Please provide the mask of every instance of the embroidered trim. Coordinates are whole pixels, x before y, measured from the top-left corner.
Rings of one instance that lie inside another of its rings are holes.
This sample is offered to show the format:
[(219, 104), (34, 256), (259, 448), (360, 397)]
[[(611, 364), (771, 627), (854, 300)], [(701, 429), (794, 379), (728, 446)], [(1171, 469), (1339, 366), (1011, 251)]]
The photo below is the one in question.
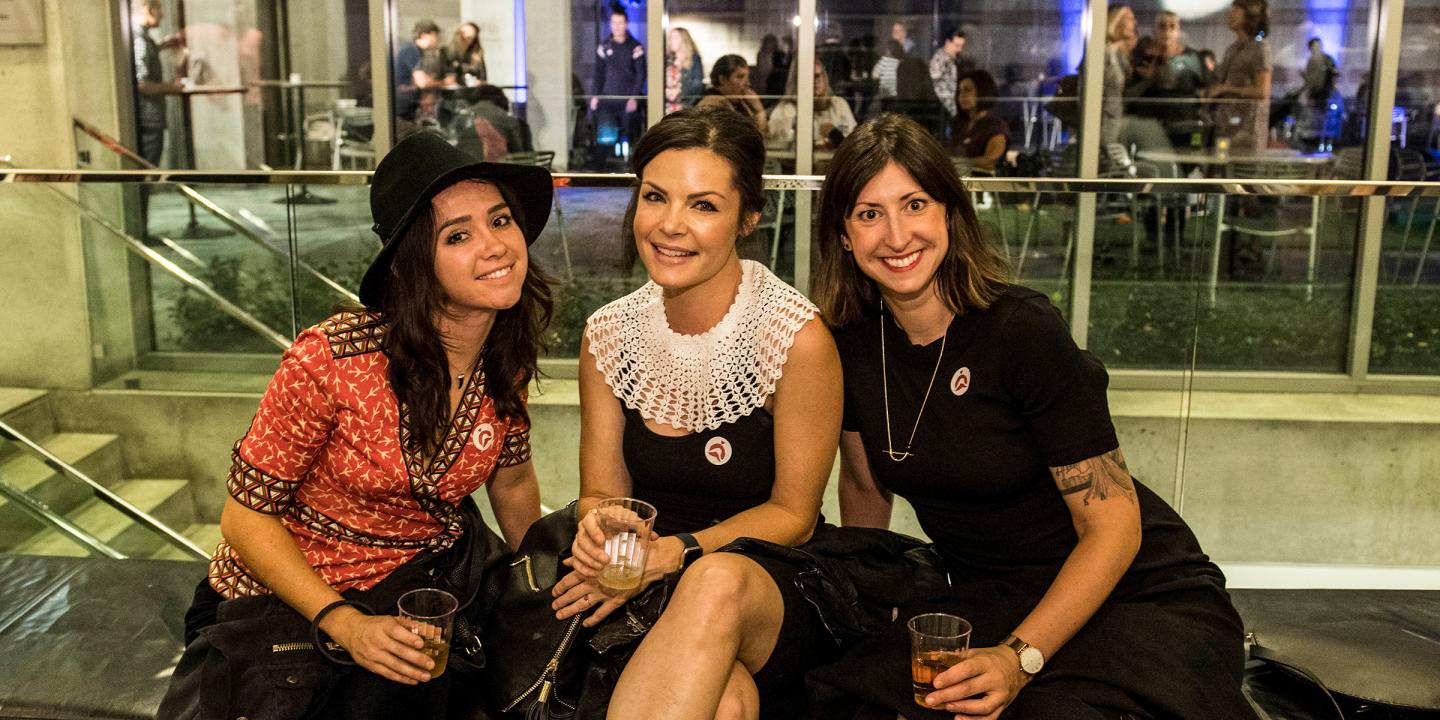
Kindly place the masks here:
[(336, 314), (320, 324), (320, 328), (327, 334), (333, 359), (339, 359), (380, 351), (383, 347), (386, 327), (380, 314), (372, 311), (345, 311)]
[(211, 587), (225, 599), (270, 594), (270, 590), (251, 575), (241, 562), (231, 546), (223, 541), (218, 545), (209, 565), (208, 576)]
[(268, 515), (284, 515), (294, 502), (294, 496), (304, 479), (289, 480), (269, 474), (250, 463), (239, 453), (243, 438), (235, 443), (232, 450), (232, 466), (227, 478), (227, 489), (230, 495), (247, 508)]
[(445, 475), (466, 446), (479, 414), (483, 408), (485, 381), (484, 371), (478, 369), (470, 375), (459, 405), (437, 452), (427, 465), (419, 453), (414, 450), (411, 440), (412, 430), (408, 408), (401, 407), (400, 437), (404, 459), (411, 486), (411, 494), (425, 511), (446, 527), (435, 541), (447, 546), (463, 534), (463, 520), (460, 511), (441, 497), (440, 488)]
[(815, 305), (756, 261), (743, 260), (742, 277), (731, 307), (716, 325), (700, 335), (682, 335), (671, 330), (665, 311), (662, 289), (652, 281), (636, 291), (599, 309), (588, 321), (586, 331), (595, 364), (618, 399), (650, 421), (694, 432), (711, 430), (750, 414), (772, 395), (781, 376), (796, 333), (819, 312)]
[(406, 549), (421, 549), (436, 546), (435, 538), (419, 539), (385, 538), (372, 535), (353, 529), (301, 502), (296, 502), (286, 515), (313, 532), (348, 543), (368, 547)]
[(498, 467), (510, 467), (523, 464), (531, 460), (532, 454), (530, 443), (530, 431), (528, 427), (520, 432), (506, 435), (499, 456)]

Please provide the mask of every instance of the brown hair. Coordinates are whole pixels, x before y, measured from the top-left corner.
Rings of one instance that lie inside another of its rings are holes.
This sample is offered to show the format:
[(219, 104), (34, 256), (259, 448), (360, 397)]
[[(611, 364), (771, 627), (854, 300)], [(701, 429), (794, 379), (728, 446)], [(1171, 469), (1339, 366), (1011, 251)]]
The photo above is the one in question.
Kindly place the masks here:
[(837, 149), (819, 197), (819, 261), (813, 295), (827, 322), (834, 328), (851, 324), (878, 307), (880, 296), (876, 283), (861, 272), (843, 245), (846, 222), (862, 189), (892, 161), (908, 172), (926, 193), (945, 206), (948, 248), (936, 272), (937, 295), (956, 315), (989, 307), (1010, 281), (1009, 262), (982, 236), (970, 198), (945, 150), (935, 138), (909, 117), (888, 113), (857, 128)]
[(634, 247), (634, 221), (646, 165), (664, 152), (670, 150), (707, 149), (726, 161), (731, 170), (733, 187), (738, 191), (740, 198), (738, 225), (742, 232), (747, 231), (747, 216), (765, 211), (766, 203), (762, 175), (765, 159), (764, 139), (750, 120), (725, 105), (719, 106), (686, 108), (667, 115), (658, 123), (647, 130), (633, 149), (631, 159), (636, 185), (625, 216), (622, 232), (627, 247)]
[(1268, 0), (1235, 0), (1232, 5), (1241, 9), (1244, 17), (1244, 31), (1247, 36), (1258, 40), (1269, 34), (1270, 28)]
[[(434, 270), (436, 222), (433, 207), (418, 213), (399, 242), (392, 264), (391, 291), (385, 293), (381, 311), (388, 325), (383, 348), (389, 362), (389, 381), (410, 422), (412, 450), (430, 456), (440, 446), (450, 418), (449, 389), (455, 374), (469, 369), (449, 367), (436, 321), (445, 311), (446, 298)], [(498, 417), (529, 420), (522, 394), (538, 371), (538, 356), (544, 349), (546, 331), (553, 311), (551, 287), (554, 281), (537, 265), (534, 254), (529, 254), (520, 300), (513, 307), (498, 311), (482, 351), (481, 366), (485, 375), (485, 393), (491, 397)], [(497, 186), (522, 229), (527, 222), (507, 185), (488, 180)]]

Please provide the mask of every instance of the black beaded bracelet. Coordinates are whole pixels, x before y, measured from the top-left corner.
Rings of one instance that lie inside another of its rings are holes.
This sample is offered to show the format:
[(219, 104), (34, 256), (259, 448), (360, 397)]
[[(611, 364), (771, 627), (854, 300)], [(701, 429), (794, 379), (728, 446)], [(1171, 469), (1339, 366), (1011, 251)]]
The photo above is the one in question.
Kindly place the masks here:
[(336, 664), (353, 666), (357, 664), (353, 660), (338, 655), (329, 647), (330, 643), (324, 642), (321, 637), (320, 622), (331, 612), (343, 606), (350, 606), (366, 615), (374, 615), (374, 611), (360, 601), (347, 599), (343, 599), (331, 603), (320, 610), (315, 616), (310, 625), (310, 633), (313, 646), (323, 657)]

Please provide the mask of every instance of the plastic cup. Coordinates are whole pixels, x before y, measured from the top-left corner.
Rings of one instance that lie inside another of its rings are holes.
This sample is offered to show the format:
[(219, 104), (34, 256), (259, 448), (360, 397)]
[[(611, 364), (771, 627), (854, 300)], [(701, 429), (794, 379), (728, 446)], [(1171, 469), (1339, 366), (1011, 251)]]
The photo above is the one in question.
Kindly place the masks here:
[(918, 705), (926, 708), (925, 698), (935, 690), (934, 678), (960, 661), (968, 647), (972, 627), (969, 622), (957, 616), (944, 613), (929, 613), (915, 616), (907, 622), (911, 641), (912, 657), (911, 665), (913, 698)]
[(410, 591), (402, 595), (397, 604), (402, 623), (412, 632), (420, 636), (425, 641), (421, 651), (435, 662), (435, 667), (430, 671), (432, 680), (443, 674), (447, 664), (454, 617), (459, 605), (457, 599), (447, 591), (431, 588), (425, 588)]
[(638, 587), (642, 582), (650, 538), (657, 512), (649, 503), (631, 498), (612, 498), (602, 502), (596, 510), (605, 539), (605, 551), (610, 561), (602, 568), (599, 580), (602, 589), (616, 593), (628, 592)]

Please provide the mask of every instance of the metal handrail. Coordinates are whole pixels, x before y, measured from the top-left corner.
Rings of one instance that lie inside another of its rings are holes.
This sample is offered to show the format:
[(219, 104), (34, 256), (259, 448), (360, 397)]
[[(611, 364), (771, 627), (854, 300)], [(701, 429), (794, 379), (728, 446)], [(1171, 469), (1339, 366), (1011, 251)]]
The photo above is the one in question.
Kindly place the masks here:
[[(291, 260), (290, 253), (277, 246), (280, 240), (263, 228), (258, 229), (268, 237), (262, 237), (223, 208), (187, 184), (177, 183), (176, 187), (185, 198), (255, 244), (277, 256)], [(148, 169), (156, 169), (153, 165), (109, 135), (77, 118), (72, 118), (75, 127), (90, 136), (103, 146), (121, 156)], [(293, 260), (297, 267), (352, 303), (359, 303), (358, 295), (296, 256)]]
[[(113, 223), (109, 219), (54, 186), (48, 187), (54, 194), (75, 207), (83, 215), (120, 239), (128, 250), (154, 265), (158, 266), (187, 286), (199, 293), (215, 304), (220, 311), (254, 331), (269, 342), (283, 350), (290, 346), (290, 340), (221, 295), (206, 283)], [(0, 156), (0, 166), (8, 165), (9, 161)]]
[[(1036, 178), (972, 176), (963, 179), (971, 191), (1034, 193), (1061, 193), (1120, 192), (1161, 193), (1165, 192), (1271, 196), (1392, 197), (1440, 197), (1440, 182), (1331, 180), (1267, 178)], [(103, 184), (126, 183), (183, 183), (249, 185), (281, 185), (288, 184), (365, 186), (369, 184), (372, 171), (277, 171), (103, 170), (34, 169), (18, 168), (0, 170), (0, 183)], [(555, 187), (564, 189), (633, 187), (635, 179), (633, 174), (569, 173), (553, 173)], [(820, 191), (824, 175), (765, 175), (764, 187), (768, 190)]]
[(0, 495), (42, 524), (53, 528), (88, 550), (90, 554), (123, 560), (126, 556), (77, 526), (49, 508), (45, 504), (6, 482), (0, 478)]
[[(37, 456), (52, 470), (86, 485), (95, 497), (118, 510), (134, 521), (160, 534), (167, 542), (205, 561), (210, 555), (193, 542), (58, 457), (4, 421), (0, 419), (0, 439), (10, 440)], [(42, 521), (55, 527), (100, 554), (117, 559), (127, 557), (93, 537), (19, 490), (0, 482), (0, 492), (14, 499), (18, 493), (20, 505), (33, 514), (38, 513)]]

